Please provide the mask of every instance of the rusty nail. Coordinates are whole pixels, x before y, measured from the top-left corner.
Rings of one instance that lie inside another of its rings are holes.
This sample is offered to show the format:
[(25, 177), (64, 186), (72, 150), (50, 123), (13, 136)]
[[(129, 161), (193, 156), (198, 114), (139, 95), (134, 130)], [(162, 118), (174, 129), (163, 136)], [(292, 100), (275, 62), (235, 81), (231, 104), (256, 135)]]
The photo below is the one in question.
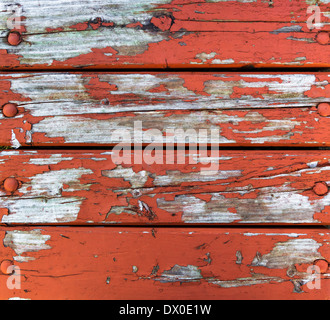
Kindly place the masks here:
[(20, 33), (16, 31), (13, 31), (9, 32), (9, 33), (7, 37), (7, 41), (10, 45), (14, 46), (18, 46), (22, 41), (22, 37)]
[(9, 273), (8, 271), (9, 267), (11, 267), (13, 264), (14, 263), (10, 260), (3, 260), (1, 263), (0, 269), (1, 269), (2, 274), (4, 274), (8, 275), (12, 273), (12, 269)]
[(324, 182), (319, 182), (315, 183), (315, 184), (313, 188), (313, 190), (317, 195), (322, 196), (328, 193), (329, 189), (328, 185)]
[(328, 103), (320, 103), (318, 106), (318, 112), (321, 116), (325, 117), (330, 116), (330, 104)]
[(318, 267), (320, 271), (320, 273), (324, 274), (325, 273), (328, 271), (329, 265), (328, 261), (327, 261), (323, 259), (319, 259), (315, 261), (314, 260), (314, 265)]
[(317, 42), (322, 45), (326, 45), (329, 44), (330, 40), (330, 36), (329, 32), (321, 31), (323, 32), (319, 32), (316, 37)]
[(2, 109), (2, 112), (5, 117), (11, 118), (15, 116), (18, 112), (18, 110), (16, 104), (10, 103), (6, 104), (5, 104)]
[(14, 192), (18, 189), (19, 185), (18, 181), (14, 178), (7, 178), (4, 182), (4, 189), (9, 192)]

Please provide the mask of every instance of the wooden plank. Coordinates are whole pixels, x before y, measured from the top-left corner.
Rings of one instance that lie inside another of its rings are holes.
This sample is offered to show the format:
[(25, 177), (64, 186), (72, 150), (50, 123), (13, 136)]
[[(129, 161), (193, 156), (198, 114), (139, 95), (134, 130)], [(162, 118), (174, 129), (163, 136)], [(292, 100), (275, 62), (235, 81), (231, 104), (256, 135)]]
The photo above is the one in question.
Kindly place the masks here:
[[(330, 234), (326, 229), (288, 229), (284, 230), (264, 229), (220, 229), (116, 228), (72, 228), (51, 227), (39, 229), (0, 229), (1, 244), (0, 249), (2, 259), (12, 260), (16, 267), (15, 275), (0, 275), (1, 299), (88, 299), (150, 300), (159, 299), (185, 300), (248, 299), (328, 300), (330, 296), (330, 275), (328, 265), (330, 258), (329, 244)], [(14, 285), (20, 284), (20, 288), (7, 289), (6, 283)]]
[[(0, 214), (1, 222), (7, 224), (55, 224), (96, 225), (119, 224), (127, 225), (230, 224), (283, 224), (312, 225), (329, 224), (330, 204), (330, 151), (219, 151), (199, 152), (171, 151), (165, 152), (158, 150), (154, 155), (146, 152), (137, 157), (137, 152), (120, 154), (110, 151), (52, 151), (4, 151), (0, 153)], [(18, 182), (18, 190), (8, 190), (7, 178), (15, 178)]]
[[(0, 75), (0, 106), (11, 104), (17, 105), (18, 113), (13, 117), (6, 117), (0, 113), (0, 145), (12, 146), (16, 148), (20, 146), (86, 146), (96, 145), (103, 146), (114, 145), (123, 141), (117, 130), (127, 132), (125, 142), (137, 143), (139, 130), (144, 144), (150, 144), (153, 140), (155, 129), (158, 135), (155, 137), (164, 144), (175, 135), (177, 143), (214, 143), (224, 146), (329, 146), (330, 129), (328, 113), (318, 113), (318, 104), (330, 102), (330, 79), (328, 73), (306, 73), (302, 74), (284, 73), (225, 73), (190, 73), (120, 73), (116, 74), (94, 73), (34, 73), (12, 74), (4, 73)], [(193, 129), (196, 135), (192, 134), (189, 141), (186, 136)], [(202, 130), (207, 130), (207, 136), (203, 137)]]
[[(2, 69), (21, 69), (36, 68), (40, 69), (71, 68), (122, 68), (209, 67), (239, 67), (244, 66), (267, 67), (329, 67), (330, 41), (326, 41), (328, 37), (330, 16), (328, 0), (280, 0), (276, 1), (250, 0), (235, 1), (223, 0), (152, 0), (122, 1), (110, 0), (83, 0), (73, 5), (71, 0), (46, 0), (37, 3), (33, 0), (26, 0), (22, 3), (15, 3), (10, 0), (3, 0), (0, 10), (0, 56)], [(10, 38), (9, 43), (19, 44), (15, 47), (7, 43), (8, 31), (21, 32), (22, 42), (14, 36)], [(323, 31), (324, 46), (317, 41), (317, 34)]]

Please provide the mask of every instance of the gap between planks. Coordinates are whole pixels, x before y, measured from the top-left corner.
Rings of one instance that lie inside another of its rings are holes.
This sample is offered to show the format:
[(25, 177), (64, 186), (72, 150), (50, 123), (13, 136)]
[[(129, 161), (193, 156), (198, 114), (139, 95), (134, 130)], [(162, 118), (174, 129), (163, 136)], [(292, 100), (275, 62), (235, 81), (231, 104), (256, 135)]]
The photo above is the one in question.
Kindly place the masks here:
[(305, 225), (299, 225), (299, 226), (291, 224), (278, 224), (274, 223), (270, 224), (254, 224), (243, 226), (244, 225), (223, 224), (219, 225), (201, 224), (190, 225), (176, 224), (178, 225), (172, 224), (111, 224), (106, 225), (80, 224), (5, 224), (1, 223), (0, 227), (5, 228), (8, 230), (12, 229), (13, 230), (19, 228), (31, 228), (35, 229), (42, 228), (87, 228), (100, 229), (104, 228), (111, 229), (119, 229), (123, 228), (132, 229), (220, 229), (218, 230), (228, 229), (239, 230), (237, 229), (246, 230), (250, 229), (259, 230), (269, 229), (280, 230), (286, 230), (290, 231), (301, 230), (325, 230), (330, 229), (330, 225), (311, 224)]
[[(107, 151), (112, 151), (115, 146), (116, 145), (112, 146), (56, 146), (52, 147), (44, 146), (23, 146), (17, 149), (10, 148), (6, 147), (3, 150), (0, 146), (0, 151), (6, 150), (21, 151), (72, 151), (98, 151), (102, 150)], [(329, 151), (330, 147), (300, 147), (302, 146), (294, 147), (285, 147), (277, 146), (279, 147), (261, 146), (257, 147), (247, 146), (231, 146), (225, 147), (219, 146), (219, 151), (250, 151), (248, 150), (256, 151), (291, 151), (293, 152), (301, 150), (302, 151), (319, 151), (317, 150), (325, 151)], [(184, 150), (189, 151), (189, 145), (182, 148), (175, 146), (172, 151), (182, 151)], [(198, 150), (204, 150), (211, 151), (212, 146), (208, 145), (207, 148), (198, 148)], [(155, 147), (155, 150), (159, 150), (166, 151), (166, 148), (162, 147)], [(142, 152), (149, 145), (147, 144), (142, 146)], [(134, 146), (129, 146), (128, 149), (134, 151)]]
[(79, 74), (83, 72), (90, 73), (139, 73), (156, 73), (160, 72), (187, 73), (197, 72), (201, 73), (206, 72), (210, 73), (214, 72), (218, 73), (222, 72), (227, 73), (253, 73), (257, 74), (262, 73), (281, 73), (285, 74), (300, 73), (307, 73), (305, 74), (321, 72), (328, 73), (330, 72), (330, 68), (324, 67), (308, 67), (301, 68), (293, 67), (287, 68), (289, 67), (259, 67), (250, 65), (237, 68), (209, 67), (209, 68), (201, 66), (196, 68), (187, 67), (173, 68), (169, 67), (159, 68), (129, 68), (131, 67), (123, 68), (118, 68), (114, 67), (108, 68), (90, 68), (86, 67), (76, 68), (42, 69), (23, 68), (18, 70), (4, 69), (0, 67), (0, 72), (9, 74), (32, 73), (77, 73)]

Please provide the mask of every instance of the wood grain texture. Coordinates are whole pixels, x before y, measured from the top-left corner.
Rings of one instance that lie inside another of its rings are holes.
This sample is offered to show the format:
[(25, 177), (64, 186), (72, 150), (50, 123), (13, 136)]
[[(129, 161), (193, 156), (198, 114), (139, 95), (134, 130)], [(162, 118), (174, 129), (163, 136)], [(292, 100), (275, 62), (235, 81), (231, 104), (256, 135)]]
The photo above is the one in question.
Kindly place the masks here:
[[(218, 67), (239, 67), (244, 66), (267, 67), (329, 67), (330, 44), (320, 45), (315, 39), (318, 31), (329, 31), (329, 23), (330, 17), (328, 0), (280, 0), (276, 1), (250, 0), (235, 1), (221, 0), (202, 0), (197, 2), (190, 0), (139, 0), (135, 1), (125, 0), (82, 0), (74, 4), (69, 0), (45, 0), (39, 3), (32, 0), (19, 1), (14, 3), (10, 0), (3, 0), (0, 9), (0, 56), (2, 69), (55, 68), (115, 68)], [(307, 12), (308, 7), (318, 4), (320, 9), (320, 23), (315, 26), (319, 28), (310, 29), (306, 22), (312, 18), (312, 13)], [(22, 32), (23, 42), (16, 47), (10, 46), (7, 42), (9, 28)], [(8, 26), (8, 21), (12, 23), (13, 17), (10, 5), (15, 5), (19, 8), (17, 16), (21, 20), (16, 27)]]
[[(302, 74), (284, 73), (229, 73), (225, 74), (213, 73), (188, 73), (32, 73), (14, 74), (4, 73), (0, 75), (0, 107), (10, 102), (18, 105), (18, 114), (12, 118), (7, 118), (0, 114), (0, 144), (17, 148), (21, 146), (89, 146), (93, 145), (106, 146), (122, 142), (123, 138), (115, 133), (119, 130), (125, 130), (133, 143), (138, 139), (134, 135), (134, 128), (138, 128), (139, 122), (144, 133), (141, 141), (145, 144), (153, 143), (153, 138), (148, 134), (157, 129), (162, 143), (175, 134), (177, 143), (214, 143), (224, 146), (329, 146), (330, 129), (328, 117), (321, 116), (316, 109), (319, 102), (330, 102), (330, 79), (327, 73), (306, 73)], [(189, 130), (194, 129), (198, 136), (192, 135), (188, 141)], [(201, 130), (206, 130), (207, 134), (205, 138), (200, 134)], [(212, 131), (216, 132), (212, 137)]]
[[(157, 151), (152, 157), (154, 163), (144, 160), (139, 165), (135, 153), (126, 153), (120, 157), (111, 151), (53, 151), (4, 151), (0, 153), (0, 216), (2, 224), (39, 224), (106, 225), (110, 224), (137, 225), (222, 224), (283, 224), (312, 225), (329, 224), (330, 208), (330, 192), (319, 195), (314, 192), (314, 185), (321, 181), (330, 186), (330, 151), (227, 151), (191, 152), (179, 151), (162, 153)], [(8, 192), (4, 189), (3, 182), (7, 177), (15, 177), (20, 184), (16, 192)]]
[(310, 270), (317, 260), (330, 260), (329, 243), (330, 234), (328, 230), (305, 230), (289, 229), (282, 231), (271, 229), (252, 230), (248, 229), (220, 229), (114, 228), (44, 228), (38, 229), (24, 228), (0, 229), (1, 244), (0, 249), (2, 259), (12, 260), (18, 268), (15, 275), (20, 278), (20, 289), (6, 289), (7, 279), (17, 285), (19, 278), (11, 278), (7, 275), (0, 275), (0, 299), (89, 299), (149, 300), (160, 299), (164, 300), (229, 299), (261, 299), (312, 300), (317, 299), (326, 300), (330, 299), (330, 276), (329, 269), (319, 270), (322, 275)]

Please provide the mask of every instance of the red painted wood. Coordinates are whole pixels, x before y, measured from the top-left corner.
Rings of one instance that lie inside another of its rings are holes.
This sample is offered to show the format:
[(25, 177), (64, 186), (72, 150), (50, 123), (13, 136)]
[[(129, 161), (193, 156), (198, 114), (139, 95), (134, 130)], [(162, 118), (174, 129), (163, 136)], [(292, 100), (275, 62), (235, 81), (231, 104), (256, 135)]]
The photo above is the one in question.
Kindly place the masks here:
[(42, 228), (37, 229), (25, 228), (1, 228), (0, 233), (0, 250), (2, 259), (13, 260), (17, 268), (16, 276), (20, 275), (20, 289), (7, 289), (6, 284), (8, 280), (15, 284), (19, 279), (11, 278), (7, 275), (0, 275), (0, 299), (16, 298), (33, 299), (118, 299), (127, 300), (131, 299), (146, 300), (162, 299), (187, 300), (247, 299), (328, 300), (330, 289), (329, 270), (322, 269), (323, 274), (317, 274), (312, 269), (314, 264), (330, 260), (329, 243), (329, 233), (327, 229), (287, 229), (283, 230), (269, 229), (228, 229), (158, 228), (154, 229), (146, 228)]
[[(317, 1), (320, 15), (316, 17), (313, 9), (316, 2), (304, 0), (254, 1), (223, 1), (159, 0), (152, 2), (141, 0), (133, 2), (108, 0), (92, 2), (82, 1), (72, 7), (70, 2), (61, 2), (60, 6), (54, 1), (41, 3), (36, 11), (34, 2), (30, 0), (21, 5), (21, 20), (13, 30), (21, 33), (23, 41), (15, 35), (9, 34), (10, 28), (3, 25), (0, 48), (1, 69), (9, 69), (104, 68), (157, 68), (240, 67), (244, 66), (265, 67), (329, 67), (329, 44), (328, 40), (329, 24), (329, 7), (327, 1)], [(12, 18), (4, 10), (0, 16), (4, 22)], [(47, 46), (47, 55), (43, 52)], [(320, 20), (319, 24), (315, 25), (316, 20)]]
[[(0, 74), (0, 104), (4, 112), (0, 115), (0, 144), (13, 147), (26, 146), (112, 146), (122, 142), (122, 137), (115, 134), (118, 129), (127, 130), (132, 144), (136, 143), (136, 135), (133, 131), (139, 122), (144, 135), (142, 142), (147, 146), (152, 140), (147, 134), (157, 129), (164, 146), (170, 130), (183, 130), (185, 134), (192, 128), (198, 136), (201, 130), (207, 130), (207, 138), (203, 143), (214, 142), (222, 146), (296, 146), (325, 147), (330, 145), (329, 117), (323, 107), (330, 102), (329, 75), (325, 73), (308, 73), (304, 74), (286, 73), (229, 73), (225, 74), (213, 73), (188, 73), (44, 73)], [(4, 111), (8, 104), (16, 106), (18, 113), (9, 118)], [(199, 139), (193, 136), (189, 143), (199, 143)], [(180, 136), (176, 142), (181, 143), (189, 142)], [(212, 130), (219, 130), (212, 139)]]
[[(0, 221), (7, 224), (61, 224), (88, 225), (127, 224), (140, 225), (153, 224), (157, 225), (200, 224), (329, 224), (329, 194), (330, 178), (329, 163), (330, 151), (221, 151), (204, 153), (190, 152), (157, 152), (152, 158), (141, 156), (142, 162), (138, 163), (137, 153), (125, 153), (121, 157), (107, 150), (73, 151), (49, 150), (51, 151), (3, 151), (0, 155)], [(5, 190), (5, 182), (8, 177), (16, 178), (19, 185), (17, 190)]]
[[(132, 130), (135, 123), (140, 121), (144, 132), (156, 128), (164, 138), (168, 128), (220, 130), (217, 146), (296, 147), (329, 147), (330, 78), (326, 72), (288, 73), (217, 73), (211, 72), (123, 73), (79, 72), (83, 69), (108, 70), (118, 69), (225, 68), (330, 68), (330, 14), (328, 0), (224, 1), (159, 0), (147, 1), (82, 0), (78, 2), (45, 0), (40, 3), (30, 0), (15, 4), (8, 0), (3, 0), (0, 15), (0, 69), (7, 72), (0, 74), (0, 146), (35, 147), (29, 151), (0, 151), (0, 299), (95, 299), (192, 300), (247, 299), (330, 300), (330, 233), (322, 225), (329, 226), (330, 154), (328, 150), (246, 151), (220, 151), (204, 154), (213, 157), (213, 172), (204, 171), (210, 165), (196, 160), (195, 151), (167, 153), (174, 163), (166, 163), (163, 153), (155, 150), (141, 164), (137, 163), (138, 151), (125, 153), (121, 159), (131, 160), (123, 164), (115, 161), (111, 150), (66, 151), (51, 149), (57, 146), (79, 147), (112, 146), (119, 144), (112, 135), (117, 128)], [(310, 228), (290, 229), (282, 225), (314, 226)], [(272, 229), (259, 229), (256, 225), (269, 225)], [(218, 228), (195, 228), (211, 224)], [(232, 223), (246, 228), (228, 228)], [(42, 146), (50, 147), (49, 151), (38, 150)]]

